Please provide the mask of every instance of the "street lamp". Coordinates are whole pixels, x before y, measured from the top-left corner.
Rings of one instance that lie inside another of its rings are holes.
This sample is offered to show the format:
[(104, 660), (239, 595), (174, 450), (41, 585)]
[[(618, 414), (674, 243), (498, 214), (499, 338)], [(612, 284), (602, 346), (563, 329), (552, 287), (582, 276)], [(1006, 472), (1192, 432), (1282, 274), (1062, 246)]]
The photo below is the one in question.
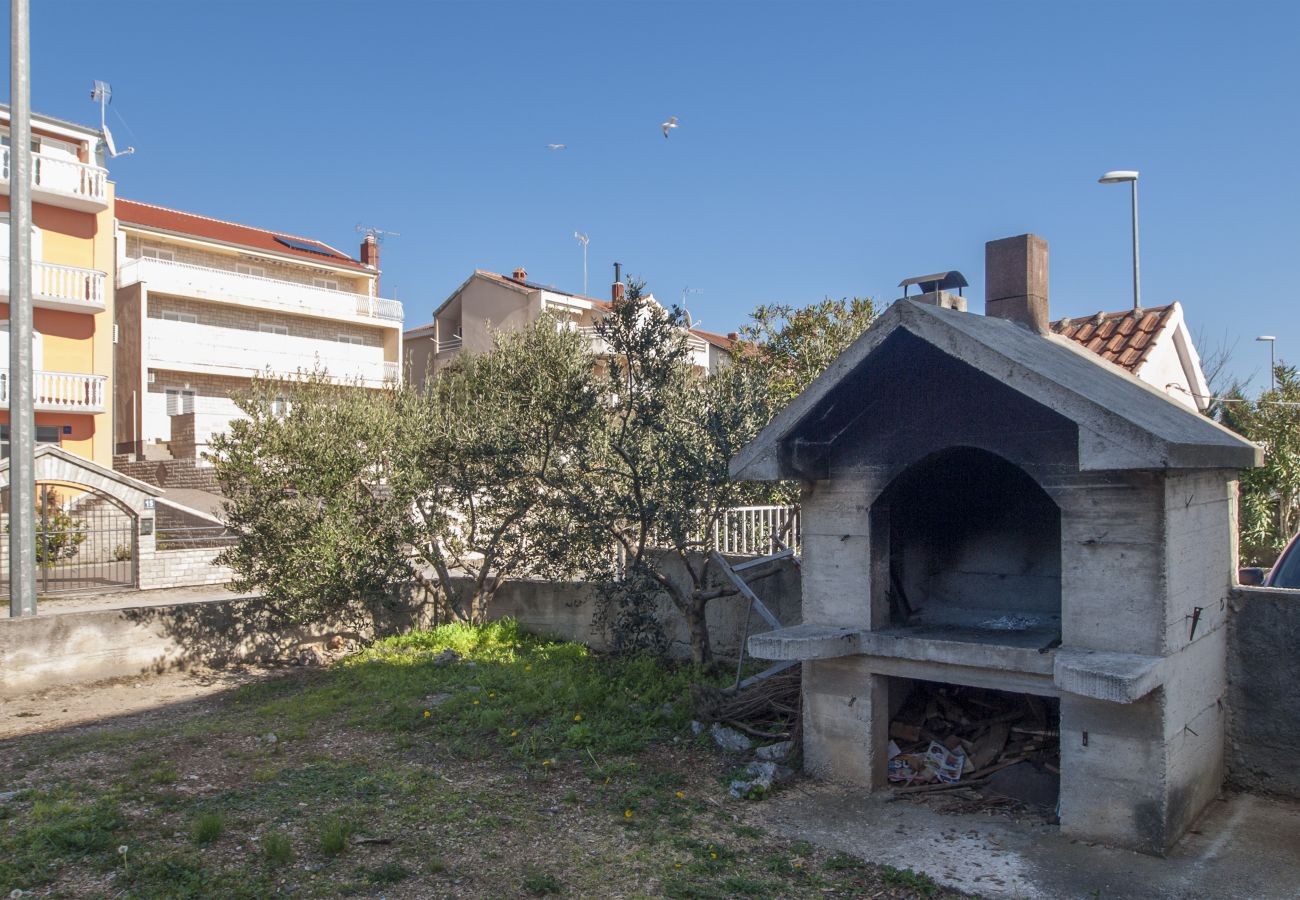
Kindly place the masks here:
[(1138, 211), (1137, 186), (1139, 172), (1130, 170), (1118, 170), (1106, 172), (1098, 181), (1102, 184), (1122, 183), (1127, 182), (1131, 184), (1132, 228), (1133, 281), (1134, 311), (1141, 311), (1140, 292)]
[(1259, 342), (1268, 342), (1270, 346), (1270, 390), (1276, 390), (1275, 377), (1275, 356), (1274, 352), (1276, 337), (1271, 335), (1260, 335), (1255, 340)]

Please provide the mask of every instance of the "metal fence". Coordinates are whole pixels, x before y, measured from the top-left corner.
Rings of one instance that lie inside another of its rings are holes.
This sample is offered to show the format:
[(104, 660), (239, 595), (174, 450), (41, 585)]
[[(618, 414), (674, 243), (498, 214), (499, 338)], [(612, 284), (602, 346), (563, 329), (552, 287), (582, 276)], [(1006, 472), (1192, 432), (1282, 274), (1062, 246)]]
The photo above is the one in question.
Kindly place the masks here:
[[(36, 589), (41, 595), (131, 587), (135, 585), (136, 527), (133, 517), (100, 495), (82, 487), (40, 483), (37, 487), (36, 532)], [(8, 543), (6, 539), (0, 551), (0, 590), (7, 591), (9, 575)], [(8, 513), (4, 517), (7, 538)]]
[(800, 539), (798, 506), (749, 506), (728, 509), (713, 527), (710, 548), (724, 554), (764, 556), (791, 546), (798, 554)]

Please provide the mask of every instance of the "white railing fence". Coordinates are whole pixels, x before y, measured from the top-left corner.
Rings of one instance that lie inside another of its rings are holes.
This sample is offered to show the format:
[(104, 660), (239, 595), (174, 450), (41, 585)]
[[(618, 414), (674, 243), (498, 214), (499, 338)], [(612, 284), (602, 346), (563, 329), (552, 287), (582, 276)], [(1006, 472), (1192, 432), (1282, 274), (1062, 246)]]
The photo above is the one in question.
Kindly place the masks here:
[[(95, 270), (36, 261), (32, 263), (33, 281), (33, 296), (37, 299), (47, 298), (74, 304), (84, 304), (86, 308), (98, 311), (105, 306), (104, 289), (107, 275), (103, 272)], [(9, 258), (0, 256), (0, 294), (7, 296), (9, 291)]]
[(273, 306), (326, 315), (352, 315), (396, 321), (404, 320), (403, 305), (398, 301), (240, 272), (176, 261), (145, 257), (131, 260), (119, 268), (118, 287), (141, 281), (150, 282), (155, 290), (170, 290), (193, 296), (223, 298), (230, 296), (263, 302)]
[[(715, 551), (728, 555), (743, 556), (766, 556), (791, 547), (797, 555), (801, 552), (800, 516), (799, 507), (771, 505), (739, 507), (727, 509), (713, 526), (692, 536), (693, 542), (698, 542), (700, 551), (704, 553)], [(614, 563), (621, 568), (625, 563), (626, 557), (620, 544), (614, 547)], [(653, 534), (648, 544), (653, 547), (664, 547), (665, 543)]]
[[(98, 412), (103, 410), (107, 377), (100, 375), (43, 371), (36, 371), (33, 378), (34, 406), (39, 409), (46, 409), (87, 412)], [(9, 368), (0, 368), (0, 407), (8, 408), (9, 403), (10, 381)]]
[[(106, 202), (107, 171), (100, 167), (76, 161), (43, 156), (38, 153), (32, 156), (32, 187), (93, 201)], [(0, 150), (0, 181), (8, 182), (10, 178), (10, 147), (4, 145)]]

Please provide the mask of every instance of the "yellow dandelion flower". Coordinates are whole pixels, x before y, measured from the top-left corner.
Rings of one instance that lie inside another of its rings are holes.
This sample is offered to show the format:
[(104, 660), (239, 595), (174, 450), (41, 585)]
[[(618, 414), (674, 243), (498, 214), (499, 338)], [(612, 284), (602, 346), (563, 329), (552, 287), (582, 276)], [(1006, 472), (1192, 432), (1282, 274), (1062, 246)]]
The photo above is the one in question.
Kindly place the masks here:
[(676, 795), (676, 797), (680, 799), (684, 799), (685, 795), (683, 791), (677, 791), (675, 795)]
[(525, 673), (526, 672), (531, 672), (532, 668), (532, 666), (527, 664), (524, 668)]
[(495, 696), (495, 694), (491, 692), (487, 695), (489, 699), (493, 699)]
[(630, 818), (634, 815), (630, 809), (626, 809), (624, 814), (625, 818)]
[(542, 765), (544, 766), (548, 766), (550, 765), (550, 761), (548, 758), (547, 760), (543, 760)]
[(575, 714), (574, 718), (572, 719), (576, 722), (581, 722), (582, 720), (582, 715), (580, 714)]
[(473, 705), (480, 705), (480, 701), (476, 699), (476, 700), (473, 701)]
[(795, 868), (802, 868), (802, 863), (798, 861), (797, 861), (793, 864)]
[(429, 710), (425, 710), (423, 713), (423, 717), (427, 718), (431, 716), (431, 712)]
[(511, 738), (512, 737), (517, 737), (519, 731), (515, 730), (510, 733)]
[(683, 866), (679, 863), (675, 864), (675, 866), (676, 869), (681, 869), (682, 867)]
[(717, 853), (715, 852), (710, 854), (710, 858), (713, 859), (717, 859)]

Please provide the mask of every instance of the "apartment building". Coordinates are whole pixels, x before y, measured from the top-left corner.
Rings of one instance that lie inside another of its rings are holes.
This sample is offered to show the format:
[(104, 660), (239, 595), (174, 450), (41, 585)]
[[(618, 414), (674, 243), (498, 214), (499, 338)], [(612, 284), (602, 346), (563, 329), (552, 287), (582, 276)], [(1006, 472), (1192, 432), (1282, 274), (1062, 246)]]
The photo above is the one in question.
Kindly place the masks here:
[[(32, 209), (34, 405), (37, 443), (56, 446), (106, 467), (112, 464), (112, 397), (109, 385), (113, 362), (113, 282), (110, 276), (114, 263), (114, 187), (103, 164), (99, 130), (41, 115), (32, 115)], [(9, 421), (9, 205), (11, 162), (8, 106), (0, 106), (0, 411), (0, 456), (8, 457)]]
[(403, 308), (399, 302), (379, 297), (378, 244), (367, 236), (356, 259), (320, 241), (129, 200), (117, 201), (117, 323), (119, 335), (115, 373), (117, 452), (138, 458), (167, 459), (175, 449), (189, 456), (201, 454), (209, 438), (240, 415), (234, 397), (259, 373), (288, 377), (317, 370), (373, 388), (400, 378)]
[[(418, 388), (463, 351), (484, 352), (492, 348), (494, 331), (525, 328), (546, 312), (589, 336), (596, 353), (606, 351), (594, 327), (611, 309), (611, 302), (563, 291), (530, 281), (526, 270), (517, 267), (509, 276), (478, 269), (435, 309), (432, 323), (405, 332), (404, 339), (407, 376)], [(693, 328), (686, 331), (692, 364), (711, 373), (727, 363), (736, 336), (723, 336)], [(625, 289), (617, 267), (610, 298), (621, 298)]]

